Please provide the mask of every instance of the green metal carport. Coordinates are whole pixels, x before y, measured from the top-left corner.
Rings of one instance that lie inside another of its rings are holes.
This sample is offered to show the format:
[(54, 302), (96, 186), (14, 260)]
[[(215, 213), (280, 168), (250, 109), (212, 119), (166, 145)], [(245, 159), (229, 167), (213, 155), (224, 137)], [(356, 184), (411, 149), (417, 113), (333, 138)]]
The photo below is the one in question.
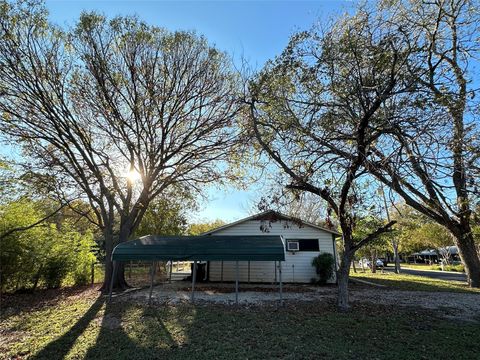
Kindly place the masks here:
[(236, 279), (235, 283), (236, 295), (236, 300), (238, 304), (238, 261), (279, 261), (279, 286), (280, 302), (282, 302), (282, 291), (281, 262), (285, 260), (285, 246), (281, 236), (205, 236), (166, 236), (148, 235), (135, 240), (122, 243), (116, 246), (112, 252), (113, 270), (112, 280), (110, 285), (109, 300), (111, 299), (113, 282), (118, 262), (135, 260), (152, 261), (151, 280), (149, 302), (152, 295), (156, 261), (194, 261), (192, 280), (192, 303), (194, 299), (194, 290), (195, 286), (197, 261), (236, 261)]

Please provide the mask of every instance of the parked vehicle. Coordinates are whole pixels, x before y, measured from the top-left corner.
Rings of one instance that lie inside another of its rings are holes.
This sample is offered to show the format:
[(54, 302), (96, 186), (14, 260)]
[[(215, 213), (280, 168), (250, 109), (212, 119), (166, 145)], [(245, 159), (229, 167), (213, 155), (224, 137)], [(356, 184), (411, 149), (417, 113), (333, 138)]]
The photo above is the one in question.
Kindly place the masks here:
[(376, 259), (376, 266), (379, 267), (383, 267), (385, 266), (384, 261), (380, 259)]
[[(370, 260), (366, 258), (362, 258), (360, 261), (360, 263), (361, 267), (363, 263), (363, 267), (367, 267), (371, 268), (371, 262)], [(376, 259), (376, 267), (383, 267), (385, 266), (383, 261), (380, 259)]]
[[(386, 266), (384, 267), (388, 266), (388, 260), (384, 258), (380, 258), (376, 260), (381, 260), (383, 264), (383, 265), (380, 266)], [(379, 266), (381, 265), (376, 265)]]

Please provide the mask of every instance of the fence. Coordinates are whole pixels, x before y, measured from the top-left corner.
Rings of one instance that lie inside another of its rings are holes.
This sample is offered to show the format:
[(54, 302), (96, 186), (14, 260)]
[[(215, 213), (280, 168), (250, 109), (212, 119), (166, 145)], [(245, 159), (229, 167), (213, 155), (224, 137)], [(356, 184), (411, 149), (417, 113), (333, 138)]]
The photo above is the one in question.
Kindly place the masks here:
[[(151, 262), (137, 261), (124, 262), (125, 268), (125, 278), (128, 284), (134, 287), (139, 287), (148, 286), (150, 283)], [(166, 262), (157, 262), (157, 267), (154, 282), (157, 283), (164, 282), (169, 280), (170, 270), (174, 273), (190, 273), (190, 262), (186, 261), (175, 261), (170, 264)], [(105, 263), (92, 263), (91, 268), (91, 283), (92, 285), (103, 282), (105, 270)], [(174, 280), (182, 278), (177, 277), (173, 277)]]

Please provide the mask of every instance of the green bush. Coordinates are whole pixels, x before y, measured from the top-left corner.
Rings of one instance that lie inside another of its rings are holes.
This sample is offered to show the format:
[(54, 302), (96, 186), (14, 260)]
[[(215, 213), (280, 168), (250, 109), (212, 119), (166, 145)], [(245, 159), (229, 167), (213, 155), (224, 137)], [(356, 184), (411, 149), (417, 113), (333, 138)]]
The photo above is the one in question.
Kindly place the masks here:
[(86, 266), (84, 268), (78, 269), (74, 271), (73, 276), (74, 285), (86, 285), (90, 283), (91, 279), (91, 268)]
[(94, 243), (92, 234), (88, 233), (85, 235), (81, 236), (77, 233), (72, 233), (74, 238), (73, 243), (75, 243), (75, 251), (73, 260), (72, 273), (74, 285), (86, 285), (90, 283), (91, 279), (91, 265), (96, 261), (95, 257), (91, 250)]
[[(59, 224), (44, 223), (28, 230), (14, 232), (2, 239), (0, 257), (1, 291), (10, 292), (23, 289), (34, 290), (38, 287), (55, 288), (62, 286), (68, 281), (69, 285), (74, 284), (78, 285), (88, 283), (91, 275), (91, 264), (96, 259), (91, 250), (94, 243), (92, 234), (88, 232), (84, 234), (77, 231), (66, 219)], [(0, 213), (2, 217), (0, 224), (0, 233), (6, 233), (10, 229), (28, 226), (46, 215), (37, 208), (35, 202), (27, 199), (22, 199), (0, 206)]]
[(312, 266), (315, 266), (316, 272), (319, 277), (318, 284), (323, 285), (327, 283), (327, 282), (332, 276), (334, 272), (334, 267), (335, 261), (333, 256), (329, 253), (323, 253), (315, 257), (312, 261)]
[[(3, 238), (1, 242), (0, 261), (1, 285), (2, 291), (12, 291), (32, 288), (39, 280), (41, 276), (41, 256), (38, 250), (45, 239), (45, 232), (43, 227), (36, 227), (23, 231), (13, 232)], [(28, 226), (28, 225), (37, 221), (41, 218), (41, 214), (34, 206), (33, 202), (23, 199), (0, 206), (1, 221), (0, 222), (0, 233), (5, 234), (12, 229)]]
[(45, 265), (42, 269), (42, 277), (44, 284), (46, 288), (59, 288), (62, 284), (63, 281), (67, 275), (69, 271), (69, 267), (67, 263), (66, 264), (67, 259), (63, 258), (48, 258)]

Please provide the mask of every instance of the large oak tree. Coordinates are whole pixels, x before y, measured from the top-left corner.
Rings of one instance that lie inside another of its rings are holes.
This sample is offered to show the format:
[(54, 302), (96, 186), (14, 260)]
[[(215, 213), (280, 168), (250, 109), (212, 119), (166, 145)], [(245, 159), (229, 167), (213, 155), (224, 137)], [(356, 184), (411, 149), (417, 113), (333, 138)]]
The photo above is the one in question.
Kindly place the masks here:
[[(103, 231), (107, 259), (105, 285), (109, 282), (112, 271), (110, 256), (116, 243), (126, 241), (140, 223), (150, 203), (173, 185), (193, 190), (201, 184), (221, 179), (226, 170), (218, 163), (227, 158), (236, 137), (233, 123), (238, 110), (235, 95), (235, 78), (225, 54), (210, 46), (204, 38), (188, 32), (170, 32), (144, 23), (133, 17), (120, 17), (109, 20), (97, 13), (83, 13), (73, 29), (63, 29), (49, 23), (45, 7), (35, 2), (0, 3), (0, 93), (1, 131), (22, 147), (32, 169), (48, 178), (52, 191), (65, 198), (85, 198), (93, 211), (85, 215)], [(113, 286), (121, 288), (126, 286), (121, 268)]]
[(411, 2), (387, 1), (382, 14), (390, 20), (384, 24), (397, 33), (412, 51), (408, 61), (408, 70), (416, 85), (409, 93), (402, 105), (391, 109), (395, 115), (390, 127), (394, 130), (384, 134), (371, 150), (374, 155), (368, 165), (369, 171), (403, 198), (405, 203), (450, 231), (459, 250), (471, 287), (480, 287), (480, 260), (475, 244), (472, 228), (474, 221), (474, 201), (479, 197), (480, 153), (477, 92), (480, 86), (475, 75), (475, 67), (479, 57), (480, 12), (480, 2), (472, 0), (436, 0)]
[(358, 220), (367, 215), (372, 204), (372, 186), (363, 166), (371, 154), (371, 148), (388, 126), (391, 99), (410, 88), (410, 76), (405, 76), (409, 50), (395, 34), (384, 30), (382, 18), (371, 19), (369, 12), (359, 12), (356, 16), (340, 19), (327, 31), (316, 29), (294, 35), (285, 51), (267, 66), (251, 81), (249, 89), (250, 122), (255, 136), (262, 149), (284, 174), (283, 185), (292, 190), (312, 193), (328, 204), (329, 211), (336, 216), (342, 232), (343, 250), (338, 275), (338, 306), (342, 311), (348, 308), (348, 291), (349, 269), (356, 251), (390, 229), (394, 221), (381, 224), (370, 232), (360, 237), (355, 237), (354, 233)]

